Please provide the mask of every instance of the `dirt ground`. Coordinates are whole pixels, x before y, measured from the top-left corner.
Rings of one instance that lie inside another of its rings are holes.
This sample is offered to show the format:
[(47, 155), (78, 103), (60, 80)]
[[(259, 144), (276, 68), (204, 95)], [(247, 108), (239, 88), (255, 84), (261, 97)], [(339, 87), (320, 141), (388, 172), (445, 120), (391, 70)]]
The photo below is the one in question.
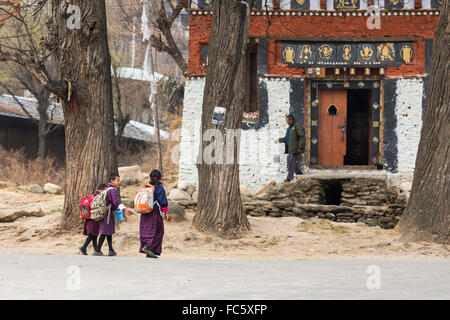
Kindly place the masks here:
[[(187, 212), (185, 222), (166, 222), (162, 258), (193, 259), (343, 259), (349, 258), (424, 259), (450, 258), (450, 246), (426, 242), (404, 243), (399, 240), (400, 235), (396, 229), (384, 230), (378, 227), (370, 227), (360, 223), (337, 223), (319, 219), (304, 220), (296, 217), (273, 218), (269, 217), (249, 217), (252, 230), (241, 239), (233, 240), (225, 240), (215, 236), (197, 231), (192, 226), (193, 212)], [(0, 190), (0, 212), (14, 208), (41, 209), (45, 215), (41, 217), (24, 217), (8, 223), (0, 223), (0, 253), (79, 254), (78, 247), (82, 245), (85, 238), (80, 232), (61, 233), (57, 229), (63, 204), (63, 195), (35, 194), (27, 192), (22, 188), (11, 185)], [(138, 253), (139, 245), (139, 216), (128, 216), (128, 221), (121, 223), (116, 229), (116, 234), (113, 239), (116, 252), (121, 256), (144, 256)], [(123, 194), (130, 195), (135, 192), (136, 186), (123, 189)], [(102, 250), (107, 253), (107, 246)], [(88, 252), (92, 252), (91, 246)]]

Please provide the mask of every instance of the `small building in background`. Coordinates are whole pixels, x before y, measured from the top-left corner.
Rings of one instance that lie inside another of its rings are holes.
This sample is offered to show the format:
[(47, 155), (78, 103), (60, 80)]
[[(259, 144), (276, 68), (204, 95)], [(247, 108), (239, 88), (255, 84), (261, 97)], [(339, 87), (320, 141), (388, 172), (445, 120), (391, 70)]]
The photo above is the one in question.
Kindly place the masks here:
[[(284, 135), (286, 129), (285, 116), (291, 112), (305, 128), (306, 146), (303, 162), (307, 172), (322, 174), (339, 171), (387, 176), (391, 178), (402, 177), (412, 178), (421, 130), (433, 39), (439, 17), (440, 1), (348, 0), (257, 0), (251, 13), (247, 51), (246, 90), (240, 149), (240, 184), (254, 192), (272, 181), (281, 182), (286, 178), (286, 159), (283, 146), (274, 141)], [(198, 0), (189, 11), (189, 52), (184, 101), (179, 179), (193, 183), (197, 181), (197, 159), (205, 77), (208, 64), (208, 43), (214, 0)]]
[[(15, 97), (4, 94), (0, 96), (0, 145), (8, 150), (14, 150), (23, 149), (27, 156), (35, 159), (38, 155), (38, 128), (39, 114), (37, 110), (37, 100), (33, 98)], [(51, 103), (48, 112), (49, 118), (52, 126), (47, 137), (48, 156), (53, 156), (61, 165), (64, 161), (65, 155), (65, 141), (64, 118), (63, 112), (60, 104), (55, 103)], [(155, 127), (132, 120), (126, 125), (123, 136), (123, 141), (125, 146), (126, 152), (134, 153), (139, 152), (155, 143)], [(166, 140), (170, 137), (168, 132), (161, 130), (160, 134), (162, 140)], [(34, 118), (30, 119), (29, 115)], [(20, 105), (16, 100), (20, 101)], [(27, 110), (27, 114), (23, 109)]]

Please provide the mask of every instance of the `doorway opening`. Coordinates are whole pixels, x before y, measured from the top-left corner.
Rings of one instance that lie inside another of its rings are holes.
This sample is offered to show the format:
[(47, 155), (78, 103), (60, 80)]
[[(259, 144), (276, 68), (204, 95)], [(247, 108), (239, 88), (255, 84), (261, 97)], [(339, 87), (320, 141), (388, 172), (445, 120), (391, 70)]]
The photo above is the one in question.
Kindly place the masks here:
[(341, 205), (342, 194), (342, 190), (343, 190), (341, 181), (337, 180), (328, 180), (324, 181), (321, 181), (322, 186), (325, 192), (325, 196), (323, 200), (323, 204), (328, 205)]
[(346, 152), (344, 159), (344, 165), (368, 165), (370, 158), (370, 151), (369, 147), (370, 135), (370, 110), (371, 90), (359, 89), (349, 89), (347, 92), (347, 129)]

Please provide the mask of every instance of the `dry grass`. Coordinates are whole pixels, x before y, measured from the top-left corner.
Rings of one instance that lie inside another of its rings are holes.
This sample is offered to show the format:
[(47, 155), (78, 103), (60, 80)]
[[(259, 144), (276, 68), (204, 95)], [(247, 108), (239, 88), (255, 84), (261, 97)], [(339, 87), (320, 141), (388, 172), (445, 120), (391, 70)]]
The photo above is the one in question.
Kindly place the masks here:
[(42, 185), (48, 182), (56, 184), (62, 185), (64, 181), (64, 169), (57, 167), (56, 162), (53, 158), (49, 157), (42, 161), (39, 159), (28, 159), (23, 150), (7, 150), (0, 146), (0, 180), (18, 183), (21, 184), (33, 184), (33, 183)]

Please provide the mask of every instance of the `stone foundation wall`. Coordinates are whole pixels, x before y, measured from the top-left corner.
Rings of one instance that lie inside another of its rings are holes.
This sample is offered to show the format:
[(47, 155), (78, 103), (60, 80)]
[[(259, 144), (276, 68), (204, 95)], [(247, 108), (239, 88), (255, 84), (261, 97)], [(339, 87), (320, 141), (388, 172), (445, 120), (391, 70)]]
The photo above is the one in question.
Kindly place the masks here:
[[(397, 187), (387, 185), (386, 179), (378, 178), (366, 178), (312, 177), (305, 176), (296, 179), (292, 182), (279, 185), (272, 188), (266, 194), (252, 198), (245, 197), (244, 206), (247, 214), (254, 216), (270, 216), (274, 217), (289, 216), (296, 216), (307, 219), (313, 217), (323, 218), (338, 222), (362, 222), (372, 226), (379, 226), (383, 228), (394, 228), (405, 208), (405, 199), (401, 196)], [(330, 198), (327, 194), (330, 185), (342, 186), (340, 204), (329, 204)]]

